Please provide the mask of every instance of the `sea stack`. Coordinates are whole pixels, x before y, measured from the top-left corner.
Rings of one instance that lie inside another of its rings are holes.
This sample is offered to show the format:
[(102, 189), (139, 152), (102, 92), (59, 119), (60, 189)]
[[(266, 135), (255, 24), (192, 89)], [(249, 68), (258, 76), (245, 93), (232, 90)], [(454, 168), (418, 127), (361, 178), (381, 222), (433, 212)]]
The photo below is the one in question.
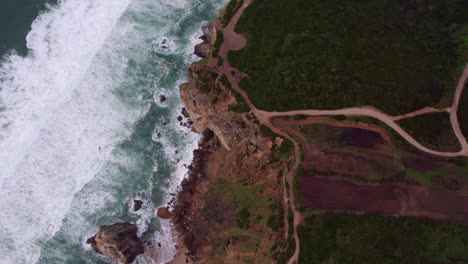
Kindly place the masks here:
[(137, 237), (137, 231), (138, 229), (136, 225), (128, 223), (116, 223), (116, 224), (105, 226), (107, 225), (100, 226), (99, 230), (96, 235), (88, 239), (86, 243), (90, 244), (95, 251), (101, 254), (123, 263), (128, 264), (133, 262), (137, 256), (144, 253), (144, 247)]

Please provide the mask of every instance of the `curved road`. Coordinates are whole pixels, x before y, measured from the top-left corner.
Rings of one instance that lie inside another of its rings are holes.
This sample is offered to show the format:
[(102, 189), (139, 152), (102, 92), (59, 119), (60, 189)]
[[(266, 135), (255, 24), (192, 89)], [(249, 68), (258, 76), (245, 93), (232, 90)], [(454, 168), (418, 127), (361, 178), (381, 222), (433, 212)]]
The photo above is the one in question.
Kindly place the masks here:
[[(297, 232), (297, 226), (302, 222), (302, 215), (297, 209), (294, 199), (293, 182), (294, 176), (300, 162), (300, 148), (298, 143), (286, 133), (272, 125), (271, 119), (275, 117), (279, 117), (299, 115), (318, 116), (334, 116), (339, 115), (372, 117), (384, 123), (393, 129), (412, 145), (420, 150), (429, 154), (446, 157), (468, 156), (468, 143), (461, 131), (457, 116), (459, 101), (468, 77), (468, 63), (466, 66), (456, 88), (453, 103), (451, 107), (440, 109), (428, 107), (409, 113), (397, 116), (391, 116), (380, 111), (372, 107), (354, 107), (335, 110), (299, 110), (283, 112), (269, 112), (258, 109), (253, 105), (248, 96), (238, 85), (240, 80), (231, 75), (231, 70), (239, 71), (231, 67), (227, 59), (227, 54), (230, 50), (235, 51), (242, 49), (246, 44), (246, 40), (242, 35), (238, 34), (233, 30), (243, 12), (253, 0), (246, 0), (233, 17), (229, 23), (222, 31), (224, 36), (224, 40), (220, 48), (219, 55), (223, 60), (223, 64), (218, 67), (216, 58), (210, 60), (209, 65), (217, 67), (220, 72), (225, 74), (235, 91), (239, 93), (243, 98), (260, 122), (268, 127), (274, 132), (290, 140), (293, 142), (295, 153), (295, 162), (292, 168), (286, 173), (285, 177), (289, 186), (288, 191), (290, 195), (285, 195), (284, 200), (290, 207), (293, 212), (293, 234), (295, 242), (295, 250), (288, 262), (288, 264), (298, 263), (300, 243)], [(457, 152), (443, 152), (432, 150), (422, 145), (410, 135), (395, 122), (399, 120), (433, 112), (449, 112), (452, 126), (456, 136), (461, 146), (461, 150)]]

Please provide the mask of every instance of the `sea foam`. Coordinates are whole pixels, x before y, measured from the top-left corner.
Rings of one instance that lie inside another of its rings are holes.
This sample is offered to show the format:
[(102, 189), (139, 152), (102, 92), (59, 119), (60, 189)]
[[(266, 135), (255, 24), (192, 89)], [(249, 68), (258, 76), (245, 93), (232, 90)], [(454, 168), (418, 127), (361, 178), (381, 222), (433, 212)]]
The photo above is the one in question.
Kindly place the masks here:
[(11, 53), (3, 61), (0, 67), (1, 106), (0, 121), (0, 190), (2, 197), (0, 204), (2, 211), (0, 218), (0, 253), (2, 257), (2, 263), (35, 263), (39, 256), (39, 243), (47, 239), (57, 231), (75, 193), (91, 178), (110, 153), (116, 129), (126, 118), (116, 114), (113, 99), (106, 90), (109, 86), (106, 81), (114, 81), (100, 78), (104, 65), (91, 67), (93, 61), (120, 17), (126, 9), (131, 0), (101, 1), (84, 0), (80, 1), (61, 1), (41, 14), (33, 23), (31, 32), (27, 35), (27, 45), (31, 52), (26, 58)]
[[(145, 206), (141, 212), (135, 214), (138, 218), (135, 222), (143, 230), (149, 227), (155, 208), (170, 201), (168, 193), (174, 191), (187, 172), (186, 165), (190, 162), (198, 137), (175, 121), (180, 112), (177, 87), (180, 82), (168, 77), (185, 78), (185, 66), (170, 61), (171, 56), (183, 56), (185, 65), (192, 60), (193, 47), (187, 39), (199, 26), (200, 18), (195, 18), (196, 24), (181, 32), (175, 29), (192, 19), (185, 18), (193, 11), (199, 17), (203, 6), (213, 13), (224, 3), (218, 0), (171, 1), (167, 0), (83, 0), (79, 1), (62, 0), (39, 15), (26, 39), (30, 54), (25, 58), (13, 53), (3, 58), (0, 67), (0, 193), (2, 193), (0, 223), (0, 254), (4, 263), (81, 263), (79, 257), (92, 264), (95, 254), (85, 243), (87, 237), (96, 231), (100, 223), (110, 224), (120, 220), (133, 196), (119, 197), (118, 193), (126, 193), (130, 187), (146, 195)], [(160, 104), (161, 110), (172, 108), (166, 117), (171, 121), (167, 128), (156, 128), (151, 137), (161, 145), (161, 153), (169, 163), (171, 176), (160, 183), (166, 191), (161, 204), (155, 204), (149, 199), (160, 170), (159, 165), (153, 164), (149, 173), (142, 176), (148, 184), (136, 183), (132, 178), (138, 171), (142, 155), (131, 156), (120, 144), (137, 132), (136, 124), (147, 116), (154, 99), (162, 92), (168, 96), (168, 103)], [(167, 221), (162, 221), (154, 239), (162, 242), (159, 262), (167, 261), (174, 253), (174, 243)], [(78, 250), (76, 262), (70, 262), (72, 250)], [(163, 38), (167, 38), (168, 48), (158, 46)], [(151, 59), (151, 68), (144, 63)], [(161, 137), (157, 140), (156, 131), (160, 131)], [(132, 172), (128, 176), (122, 172)]]

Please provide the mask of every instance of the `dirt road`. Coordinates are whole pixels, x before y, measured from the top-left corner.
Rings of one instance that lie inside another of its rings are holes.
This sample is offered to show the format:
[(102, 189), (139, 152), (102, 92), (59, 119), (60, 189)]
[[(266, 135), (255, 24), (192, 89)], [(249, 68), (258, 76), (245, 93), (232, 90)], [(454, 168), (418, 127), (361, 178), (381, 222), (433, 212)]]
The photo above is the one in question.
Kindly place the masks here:
[[(223, 64), (217, 68), (222, 73), (226, 75), (234, 90), (240, 94), (260, 122), (268, 127), (274, 132), (290, 140), (294, 146), (295, 161), (293, 166), (285, 175), (285, 181), (288, 182), (288, 189), (289, 195), (285, 194), (284, 200), (290, 207), (293, 212), (293, 233), (295, 244), (295, 250), (291, 258), (289, 259), (288, 264), (298, 263), (300, 243), (297, 232), (297, 227), (303, 219), (301, 214), (297, 209), (294, 199), (293, 180), (301, 158), (299, 143), (291, 137), (287, 133), (272, 125), (271, 119), (275, 117), (279, 117), (299, 115), (316, 116), (334, 116), (339, 115), (372, 117), (384, 123), (393, 129), (412, 145), (422, 151), (432, 155), (447, 157), (468, 156), (468, 145), (466, 140), (462, 133), (458, 122), (457, 113), (459, 101), (466, 81), (468, 77), (468, 64), (467, 64), (456, 88), (453, 105), (449, 108), (443, 109), (439, 109), (428, 107), (413, 112), (398, 116), (390, 116), (372, 107), (354, 107), (335, 110), (299, 110), (283, 112), (269, 112), (258, 109), (253, 105), (248, 96), (239, 86), (239, 78), (231, 76), (231, 71), (240, 72), (230, 66), (227, 56), (228, 52), (242, 49), (247, 43), (246, 39), (241, 35), (235, 32), (234, 29), (243, 12), (253, 0), (246, 0), (233, 17), (229, 23), (222, 31), (224, 36), (224, 40), (220, 48), (219, 55), (223, 60)], [(422, 145), (397, 124), (395, 121), (423, 114), (448, 111), (449, 112), (453, 129), (461, 146), (460, 152), (443, 152), (432, 150)], [(209, 65), (215, 65), (214, 60)]]

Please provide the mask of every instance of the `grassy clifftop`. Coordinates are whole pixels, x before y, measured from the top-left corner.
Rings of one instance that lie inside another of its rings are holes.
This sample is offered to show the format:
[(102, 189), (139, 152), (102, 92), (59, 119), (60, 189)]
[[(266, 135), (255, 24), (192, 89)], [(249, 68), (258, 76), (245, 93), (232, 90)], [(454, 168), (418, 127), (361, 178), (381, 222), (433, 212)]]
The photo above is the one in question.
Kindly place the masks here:
[(429, 105), (448, 105), (452, 97), (454, 82), (458, 77), (460, 66), (467, 61), (468, 10), (467, 1), (447, 0), (406, 1), (376, 0), (369, 1), (269, 0), (255, 0), (245, 11), (235, 30), (248, 37), (248, 46), (238, 52), (230, 52), (229, 59), (231, 65), (247, 73), (250, 77), (241, 82), (241, 87), (247, 92), (256, 106), (264, 110), (321, 109), (332, 109), (360, 105), (372, 105), (391, 114), (405, 113)]

